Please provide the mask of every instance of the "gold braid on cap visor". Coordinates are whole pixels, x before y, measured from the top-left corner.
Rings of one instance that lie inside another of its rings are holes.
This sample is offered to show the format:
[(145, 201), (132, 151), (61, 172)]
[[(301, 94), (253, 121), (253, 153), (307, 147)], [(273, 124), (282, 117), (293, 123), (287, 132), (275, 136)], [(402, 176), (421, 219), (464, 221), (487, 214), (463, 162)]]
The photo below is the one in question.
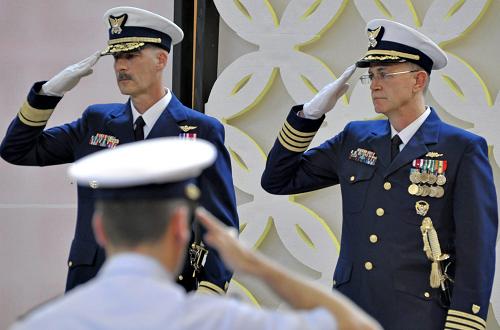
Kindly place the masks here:
[(378, 49), (380, 50), (371, 50), (366, 53), (364, 58), (362, 59), (365, 60), (392, 60), (405, 59), (409, 59), (417, 61), (421, 58), (419, 57), (421, 56), (412, 54), (406, 53), (390, 50), (382, 50)]
[(154, 43), (161, 44), (161, 38), (137, 37), (127, 37), (125, 38), (119, 38), (111, 40), (108, 43), (109, 46), (101, 52), (101, 55), (123, 52), (134, 50), (139, 48), (145, 45), (145, 43)]

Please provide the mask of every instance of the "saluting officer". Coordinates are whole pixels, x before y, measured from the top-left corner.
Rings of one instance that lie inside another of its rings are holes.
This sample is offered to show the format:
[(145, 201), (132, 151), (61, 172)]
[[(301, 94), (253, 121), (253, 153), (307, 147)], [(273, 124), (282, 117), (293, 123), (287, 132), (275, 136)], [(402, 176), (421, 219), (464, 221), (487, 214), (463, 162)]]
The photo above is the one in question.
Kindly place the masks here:
[(387, 329), (484, 329), (494, 275), (496, 238), (498, 222), (496, 196), (491, 167), (488, 160), (488, 147), (484, 138), (442, 122), (433, 108), (426, 106), (424, 96), (432, 70), (442, 69), (447, 63), (446, 54), (431, 40), (414, 29), (392, 21), (377, 19), (367, 23), (369, 48), (364, 57), (356, 63), (357, 67), (368, 67), (368, 73), (360, 78), (362, 83), (369, 85), (375, 112), (386, 116), (387, 120), (351, 122), (337, 135), (315, 148), (307, 149), (325, 117), (348, 87), (346, 83), (356, 67), (349, 67), (340, 78), (325, 87), (309, 103), (292, 108), (269, 155), (262, 179), (262, 187), (272, 194), (295, 194), (340, 184), (342, 193), (343, 219), (340, 256), (334, 274), (334, 287), (349, 297), (377, 319)]
[[(17, 116), (12, 122), (0, 147), (1, 157), (12, 164), (42, 166), (70, 163), (94, 152), (139, 140), (170, 136), (178, 136), (189, 139), (201, 138), (209, 141), (215, 145), (218, 151), (217, 158), (214, 164), (201, 173), (197, 180), (203, 195), (201, 204), (230, 227), (238, 228), (238, 221), (229, 155), (224, 145), (224, 129), (220, 122), (213, 118), (186, 107), (164, 86), (163, 75), (171, 47), (183, 39), (183, 31), (170, 20), (149, 11), (131, 7), (117, 7), (105, 12), (104, 19), (109, 28), (109, 42), (105, 50), (67, 68), (49, 80), (35, 83)], [(114, 66), (118, 87), (121, 93), (131, 98), (125, 103), (91, 105), (83, 112), (82, 117), (71, 123), (49, 129), (45, 129), (50, 116), (65, 93), (73, 88), (81, 78), (92, 73), (92, 68), (100, 57), (111, 54), (115, 59)], [(105, 260), (104, 250), (98, 246), (91, 229), (91, 221), (95, 198), (92, 186), (78, 186), (78, 213), (75, 235), (71, 248), (68, 262), (69, 268), (66, 291), (93, 278)], [(216, 251), (209, 251), (204, 267), (193, 277), (194, 270), (187, 257), (183, 273), (179, 277), (180, 283), (188, 290), (198, 289), (216, 293), (224, 293), (233, 274), (221, 261)], [(201, 235), (193, 235), (197, 240)]]

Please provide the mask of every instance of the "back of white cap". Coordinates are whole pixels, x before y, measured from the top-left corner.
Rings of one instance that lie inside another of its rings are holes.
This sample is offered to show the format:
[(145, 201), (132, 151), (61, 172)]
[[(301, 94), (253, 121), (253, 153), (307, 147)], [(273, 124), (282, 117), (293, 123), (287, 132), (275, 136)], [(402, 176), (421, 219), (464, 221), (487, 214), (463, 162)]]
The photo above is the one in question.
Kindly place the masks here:
[(140, 196), (145, 198), (150, 190), (152, 196), (163, 190), (167, 192), (164, 196), (171, 196), (168, 192), (175, 182), (176, 187), (181, 183), (197, 177), (205, 168), (210, 166), (216, 159), (217, 151), (211, 143), (200, 139), (194, 140), (187, 140), (176, 137), (166, 137), (125, 144), (118, 147), (97, 152), (81, 159), (71, 165), (68, 170), (68, 175), (77, 181), (79, 185), (106, 191), (108, 195), (118, 196), (125, 191), (133, 199), (135, 191), (141, 191)]

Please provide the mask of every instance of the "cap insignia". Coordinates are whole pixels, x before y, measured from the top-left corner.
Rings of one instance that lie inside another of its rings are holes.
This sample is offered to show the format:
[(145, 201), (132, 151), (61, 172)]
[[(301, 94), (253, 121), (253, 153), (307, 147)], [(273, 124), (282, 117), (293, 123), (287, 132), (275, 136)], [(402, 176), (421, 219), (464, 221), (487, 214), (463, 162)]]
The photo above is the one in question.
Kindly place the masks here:
[(111, 28), (111, 34), (121, 34), (123, 25), (124, 25), (127, 20), (128, 16), (127, 14), (123, 14), (123, 15), (116, 17), (115, 17), (111, 15), (109, 17), (109, 21)]
[(367, 33), (369, 41), (369, 47), (375, 47), (380, 39), (381, 39), (384, 31), (382, 26), (379, 27), (373, 30), (368, 29)]
[(186, 197), (190, 200), (194, 201), (198, 200), (201, 194), (200, 190), (196, 185), (192, 184), (188, 184), (185, 189), (185, 191)]

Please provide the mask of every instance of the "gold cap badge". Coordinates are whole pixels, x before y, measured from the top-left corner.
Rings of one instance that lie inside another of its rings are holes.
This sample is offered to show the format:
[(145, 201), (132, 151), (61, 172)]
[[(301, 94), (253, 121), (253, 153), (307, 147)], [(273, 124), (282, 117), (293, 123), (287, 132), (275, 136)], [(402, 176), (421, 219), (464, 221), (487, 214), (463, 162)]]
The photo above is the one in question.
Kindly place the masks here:
[(125, 23), (127, 19), (127, 14), (123, 14), (123, 15), (116, 17), (110, 15), (108, 19), (111, 27), (111, 34), (120, 34), (122, 31), (122, 27)]
[(185, 189), (185, 193), (187, 198), (190, 200), (194, 201), (198, 200), (201, 194), (200, 189), (194, 184), (188, 184)]
[(369, 30), (367, 31), (369, 42), (369, 46), (373, 48), (374, 47), (378, 44), (377, 38), (382, 28), (381, 26), (373, 30)]

